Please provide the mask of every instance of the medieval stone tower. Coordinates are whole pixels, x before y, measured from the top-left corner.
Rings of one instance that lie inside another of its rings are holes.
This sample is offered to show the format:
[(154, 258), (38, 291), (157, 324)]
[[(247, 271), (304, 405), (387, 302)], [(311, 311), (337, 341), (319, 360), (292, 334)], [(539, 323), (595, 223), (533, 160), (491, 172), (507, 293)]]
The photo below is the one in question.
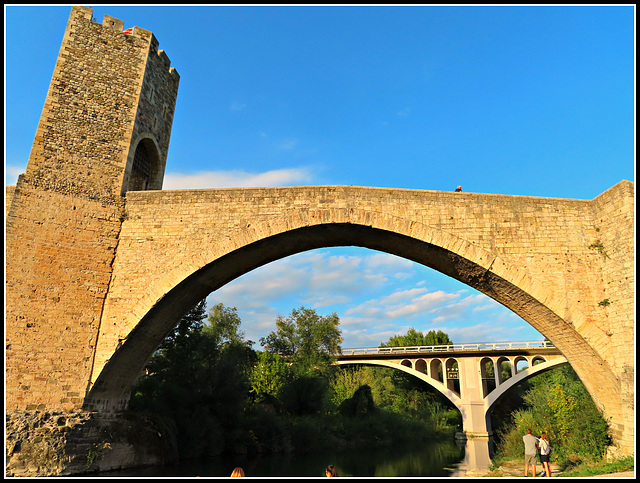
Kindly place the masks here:
[(179, 81), (179, 76), (151, 32), (136, 26), (133, 32), (123, 30), (124, 22), (106, 15), (101, 25), (92, 21), (92, 8), (74, 6), (70, 15), (26, 169), (7, 201), (6, 232), (6, 349), (7, 353), (6, 410), (31, 410), (40, 408), (70, 410), (80, 408), (89, 384), (102, 311), (125, 210), (125, 192), (139, 190), (160, 190), (162, 185)]

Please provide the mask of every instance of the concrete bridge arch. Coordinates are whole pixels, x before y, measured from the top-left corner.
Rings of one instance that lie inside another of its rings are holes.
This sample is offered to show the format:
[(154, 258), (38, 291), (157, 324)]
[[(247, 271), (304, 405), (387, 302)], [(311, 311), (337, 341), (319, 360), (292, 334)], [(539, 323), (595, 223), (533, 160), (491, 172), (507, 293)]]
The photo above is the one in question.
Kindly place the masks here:
[[(383, 354), (380, 359), (340, 360), (336, 364), (343, 365), (369, 365), (387, 367), (404, 372), (421, 380), (439, 392), (453, 404), (461, 413), (464, 433), (475, 437), (488, 438), (492, 435), (490, 412), (502, 397), (511, 389), (525, 380), (559, 366), (569, 364), (564, 356), (517, 356), (510, 359), (514, 371), (516, 359), (524, 359), (531, 363), (528, 367), (516, 373), (506, 380), (501, 382), (487, 394), (482, 394), (482, 379), (482, 362), (488, 357), (468, 355), (451, 356), (441, 359), (434, 355), (431, 361), (438, 360), (446, 366), (448, 362), (454, 361), (460, 364), (463, 368), (460, 374), (460, 393), (452, 389), (446, 376), (443, 381), (439, 381), (430, 371), (424, 372), (421, 367), (431, 367), (430, 363), (425, 366), (419, 363), (424, 358), (405, 359), (398, 361), (386, 360)], [(534, 360), (541, 362), (534, 365)]]

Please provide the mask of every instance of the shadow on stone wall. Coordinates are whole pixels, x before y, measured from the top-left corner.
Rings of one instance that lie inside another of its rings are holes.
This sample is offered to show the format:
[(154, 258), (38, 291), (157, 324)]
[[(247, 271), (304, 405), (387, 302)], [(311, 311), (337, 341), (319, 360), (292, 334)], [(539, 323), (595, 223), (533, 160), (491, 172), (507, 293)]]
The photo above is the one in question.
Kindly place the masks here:
[(169, 464), (175, 461), (177, 453), (173, 444), (148, 421), (138, 416), (134, 419), (123, 415), (107, 417), (88, 412), (65, 413), (61, 412), (35, 412), (6, 413), (6, 477), (24, 477), (77, 475), (124, 468)]

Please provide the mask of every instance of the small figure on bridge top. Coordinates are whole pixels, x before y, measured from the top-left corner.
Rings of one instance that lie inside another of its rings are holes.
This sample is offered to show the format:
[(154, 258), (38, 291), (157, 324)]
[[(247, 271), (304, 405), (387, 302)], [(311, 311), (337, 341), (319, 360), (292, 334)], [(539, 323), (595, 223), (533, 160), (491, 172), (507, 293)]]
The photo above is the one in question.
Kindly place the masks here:
[(461, 186), (458, 186), (455, 190), (455, 192), (460, 192), (462, 191)]

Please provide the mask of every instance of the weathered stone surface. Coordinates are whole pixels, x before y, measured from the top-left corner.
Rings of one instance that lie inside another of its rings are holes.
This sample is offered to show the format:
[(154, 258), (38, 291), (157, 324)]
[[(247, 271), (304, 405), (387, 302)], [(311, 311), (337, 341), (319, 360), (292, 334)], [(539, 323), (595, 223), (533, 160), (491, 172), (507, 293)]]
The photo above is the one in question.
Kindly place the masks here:
[(91, 8), (73, 6), (25, 174), (6, 193), (6, 407), (8, 411), (72, 412), (84, 408), (103, 412), (125, 410), (131, 386), (149, 356), (182, 315), (212, 291), (258, 266), (303, 251), (321, 247), (353, 245), (384, 251), (416, 261), (464, 282), (510, 308), (553, 342), (572, 365), (611, 424), (612, 435), (623, 452), (633, 453), (635, 424), (634, 282), (635, 228), (634, 183), (624, 180), (592, 200), (554, 199), (490, 194), (337, 186), (161, 191), (179, 78), (151, 32), (137, 27), (133, 36), (122, 33), (123, 22), (107, 16), (101, 25), (91, 21)]
[(36, 477), (84, 474), (136, 466), (159, 465), (174, 461), (174, 449), (160, 432), (154, 429), (150, 422), (141, 419), (113, 418), (105, 418), (93, 413), (81, 412), (68, 413), (54, 412), (23, 412), (17, 411), (6, 414), (6, 476), (25, 476)]

